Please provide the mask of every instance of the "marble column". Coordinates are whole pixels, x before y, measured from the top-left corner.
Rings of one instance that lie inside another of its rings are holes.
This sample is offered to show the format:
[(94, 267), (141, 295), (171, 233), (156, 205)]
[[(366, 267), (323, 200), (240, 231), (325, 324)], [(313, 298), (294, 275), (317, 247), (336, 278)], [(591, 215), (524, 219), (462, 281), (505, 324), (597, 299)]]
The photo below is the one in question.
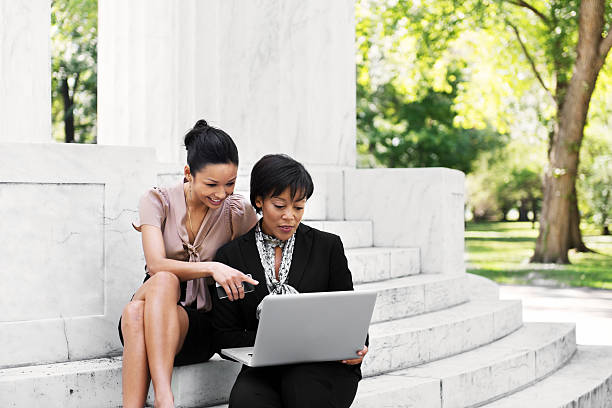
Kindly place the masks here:
[(0, 0), (0, 142), (48, 142), (52, 140), (51, 131), (51, 85), (50, 62), (50, 0)]
[(114, 0), (99, 0), (99, 144), (144, 145), (154, 147), (161, 162), (171, 163), (185, 160), (181, 145), (183, 134), (201, 117), (229, 132), (238, 144), (242, 163), (247, 168), (266, 152), (285, 152), (312, 166), (355, 167), (355, 91), (353, 2), (349, 0), (336, 1), (316, 0), (305, 2), (297, 0), (217, 0), (204, 2), (193, 0), (136, 0), (125, 3)]

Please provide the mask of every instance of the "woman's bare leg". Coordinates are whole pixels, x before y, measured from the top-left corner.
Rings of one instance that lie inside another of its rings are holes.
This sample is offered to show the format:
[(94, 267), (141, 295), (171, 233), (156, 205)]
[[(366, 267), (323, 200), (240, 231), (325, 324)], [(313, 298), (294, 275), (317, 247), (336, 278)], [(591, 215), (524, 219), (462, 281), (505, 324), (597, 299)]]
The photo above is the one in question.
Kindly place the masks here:
[(124, 309), (121, 321), (121, 325), (124, 342), (123, 357), (122, 379), (123, 389), (123, 406), (127, 408), (134, 407), (140, 408), (144, 406), (149, 386), (150, 379), (144, 333), (144, 308), (145, 302), (141, 300), (136, 300), (129, 303)]
[[(126, 392), (129, 400), (133, 399), (137, 403), (146, 399), (149, 375), (152, 380), (155, 393), (155, 408), (174, 407), (171, 384), (174, 356), (181, 350), (189, 325), (187, 314), (183, 308), (177, 305), (180, 294), (179, 280), (174, 274), (166, 272), (158, 272), (140, 287), (134, 296), (133, 302), (143, 301), (142, 330), (139, 346), (131, 349), (135, 352), (133, 356), (128, 356), (127, 372), (138, 371), (135, 389), (127, 389), (126, 385), (131, 383), (124, 383), (124, 406), (129, 407), (125, 404)], [(143, 373), (147, 380), (147, 385), (143, 392), (138, 386), (142, 383)], [(137, 362), (132, 370), (130, 357), (134, 357)], [(124, 360), (124, 370), (126, 370), (126, 361)], [(143, 403), (137, 407), (143, 407)], [(137, 350), (141, 351), (138, 355)]]

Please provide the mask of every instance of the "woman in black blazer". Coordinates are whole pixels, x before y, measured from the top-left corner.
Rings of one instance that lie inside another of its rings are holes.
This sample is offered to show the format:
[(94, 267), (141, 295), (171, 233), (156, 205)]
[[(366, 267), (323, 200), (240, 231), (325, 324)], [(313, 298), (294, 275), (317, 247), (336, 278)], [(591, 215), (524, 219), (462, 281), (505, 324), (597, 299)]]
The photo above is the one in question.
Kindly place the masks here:
[[(315, 229), (300, 223), (307, 199), (311, 196), (314, 188), (310, 175), (301, 164), (285, 155), (267, 155), (254, 166), (251, 176), (251, 203), (263, 216), (259, 223), (247, 233), (219, 249), (215, 259), (252, 276), (259, 283), (253, 292), (237, 300), (219, 299), (213, 294), (213, 325), (215, 329), (215, 342), (218, 349), (253, 346), (258, 325), (258, 306), (265, 296), (279, 294), (353, 290), (352, 278), (341, 241), (338, 236)], [(349, 407), (353, 401), (361, 375), (360, 364), (367, 351), (367, 346), (356, 352), (355, 359), (338, 362), (307, 363), (255, 368), (243, 366), (231, 392), (230, 408), (283, 407)]]

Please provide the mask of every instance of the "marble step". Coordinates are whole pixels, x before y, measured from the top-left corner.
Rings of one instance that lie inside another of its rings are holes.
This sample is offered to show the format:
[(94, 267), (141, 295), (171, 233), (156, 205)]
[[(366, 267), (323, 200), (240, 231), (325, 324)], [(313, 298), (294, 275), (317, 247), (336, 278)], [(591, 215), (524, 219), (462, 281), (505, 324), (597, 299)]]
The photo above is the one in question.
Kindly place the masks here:
[(575, 354), (567, 364), (548, 377), (520, 391), (483, 406), (489, 408), (508, 408), (537, 406), (539, 408), (608, 408), (612, 407), (612, 346), (579, 346)]
[(408, 317), (439, 310), (454, 306), (468, 301), (466, 288), (467, 278), (466, 274), (456, 275), (444, 275), (440, 274), (420, 275), (391, 279), (384, 281), (355, 285), (355, 290), (374, 290), (378, 292), (376, 303), (372, 318), (373, 323)]
[[(351, 407), (352, 408), (440, 408), (439, 381), (433, 379), (396, 376), (383, 374), (378, 376), (364, 379), (360, 381), (357, 393)], [(227, 408), (228, 404), (222, 404), (209, 407), (207, 408)]]
[(338, 235), (342, 240), (343, 245), (345, 249), (356, 248), (371, 247), (373, 244), (372, 221), (332, 221), (326, 220), (324, 221), (306, 221), (305, 224), (317, 229)]
[[(371, 376), (420, 364), (470, 350), (491, 342), (517, 329), (521, 322), (520, 301), (477, 301), (463, 304), (444, 310), (398, 320), (373, 324), (370, 329), (370, 351), (364, 363), (364, 375)], [(110, 358), (0, 370), (0, 396), (11, 396), (3, 399), (3, 407), (42, 406), (46, 408), (59, 407), (115, 407), (121, 404), (121, 358)], [(192, 407), (218, 404), (226, 399), (240, 365), (216, 358), (209, 362), (176, 368), (173, 373), (173, 388), (179, 405)]]
[[(2, 408), (14, 407), (75, 408), (121, 407), (122, 403), (121, 357), (106, 358), (17, 368), (0, 369), (0, 400)], [(240, 368), (239, 364), (227, 361), (215, 356), (209, 362), (176, 368), (173, 373), (172, 387), (176, 400), (183, 406), (196, 406), (201, 403), (212, 404), (225, 402)], [(152, 386), (149, 399), (152, 405)]]
[[(511, 392), (547, 375), (561, 366), (571, 357), (575, 349), (575, 325), (566, 323), (528, 323), (515, 332), (497, 341), (471, 351), (426, 364), (403, 370), (394, 371), (365, 379), (360, 382), (358, 391), (352, 408), (430, 408), (469, 407)], [(217, 405), (216, 408), (224, 407), (228, 405)], [(526, 408), (534, 405), (525, 403)], [(521, 405), (508, 405), (513, 407)]]
[(354, 283), (371, 282), (419, 274), (420, 270), (420, 252), (418, 248), (396, 248), (374, 247), (368, 247), (366, 248), (356, 248), (346, 249), (345, 252), (352, 275)]
[(78, 408), (117, 407), (122, 405), (121, 382), (121, 358), (115, 357), (80, 361), (13, 368), (0, 369), (0, 405), (4, 408), (40, 407), (49, 408)]
[(561, 367), (570, 359), (576, 350), (575, 337), (575, 323), (526, 323), (522, 328), (499, 340), (476, 349), (440, 360), (403, 370), (393, 372), (392, 375), (404, 377), (436, 379), (440, 384), (438, 393), (441, 397), (441, 408), (456, 408), (474, 406), (511, 393), (547, 376)]
[(522, 323), (522, 310), (520, 301), (471, 301), (446, 309), (407, 318), (374, 324), (370, 326), (370, 351), (363, 364), (362, 371), (365, 376), (371, 376), (410, 367), (465, 352), (492, 342), (518, 329)]

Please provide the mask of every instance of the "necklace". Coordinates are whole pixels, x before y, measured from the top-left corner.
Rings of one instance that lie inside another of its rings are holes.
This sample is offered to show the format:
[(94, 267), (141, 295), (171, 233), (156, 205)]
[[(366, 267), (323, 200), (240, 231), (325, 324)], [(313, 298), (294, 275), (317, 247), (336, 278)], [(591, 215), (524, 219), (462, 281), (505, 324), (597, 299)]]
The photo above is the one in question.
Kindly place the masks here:
[[(190, 230), (193, 237), (194, 242), (195, 242), (196, 234), (194, 233), (190, 208), (187, 198), (186, 196), (185, 198), (186, 207), (187, 209), (187, 213), (189, 225)], [(189, 185), (189, 201), (192, 201), (192, 197), (191, 182)]]

